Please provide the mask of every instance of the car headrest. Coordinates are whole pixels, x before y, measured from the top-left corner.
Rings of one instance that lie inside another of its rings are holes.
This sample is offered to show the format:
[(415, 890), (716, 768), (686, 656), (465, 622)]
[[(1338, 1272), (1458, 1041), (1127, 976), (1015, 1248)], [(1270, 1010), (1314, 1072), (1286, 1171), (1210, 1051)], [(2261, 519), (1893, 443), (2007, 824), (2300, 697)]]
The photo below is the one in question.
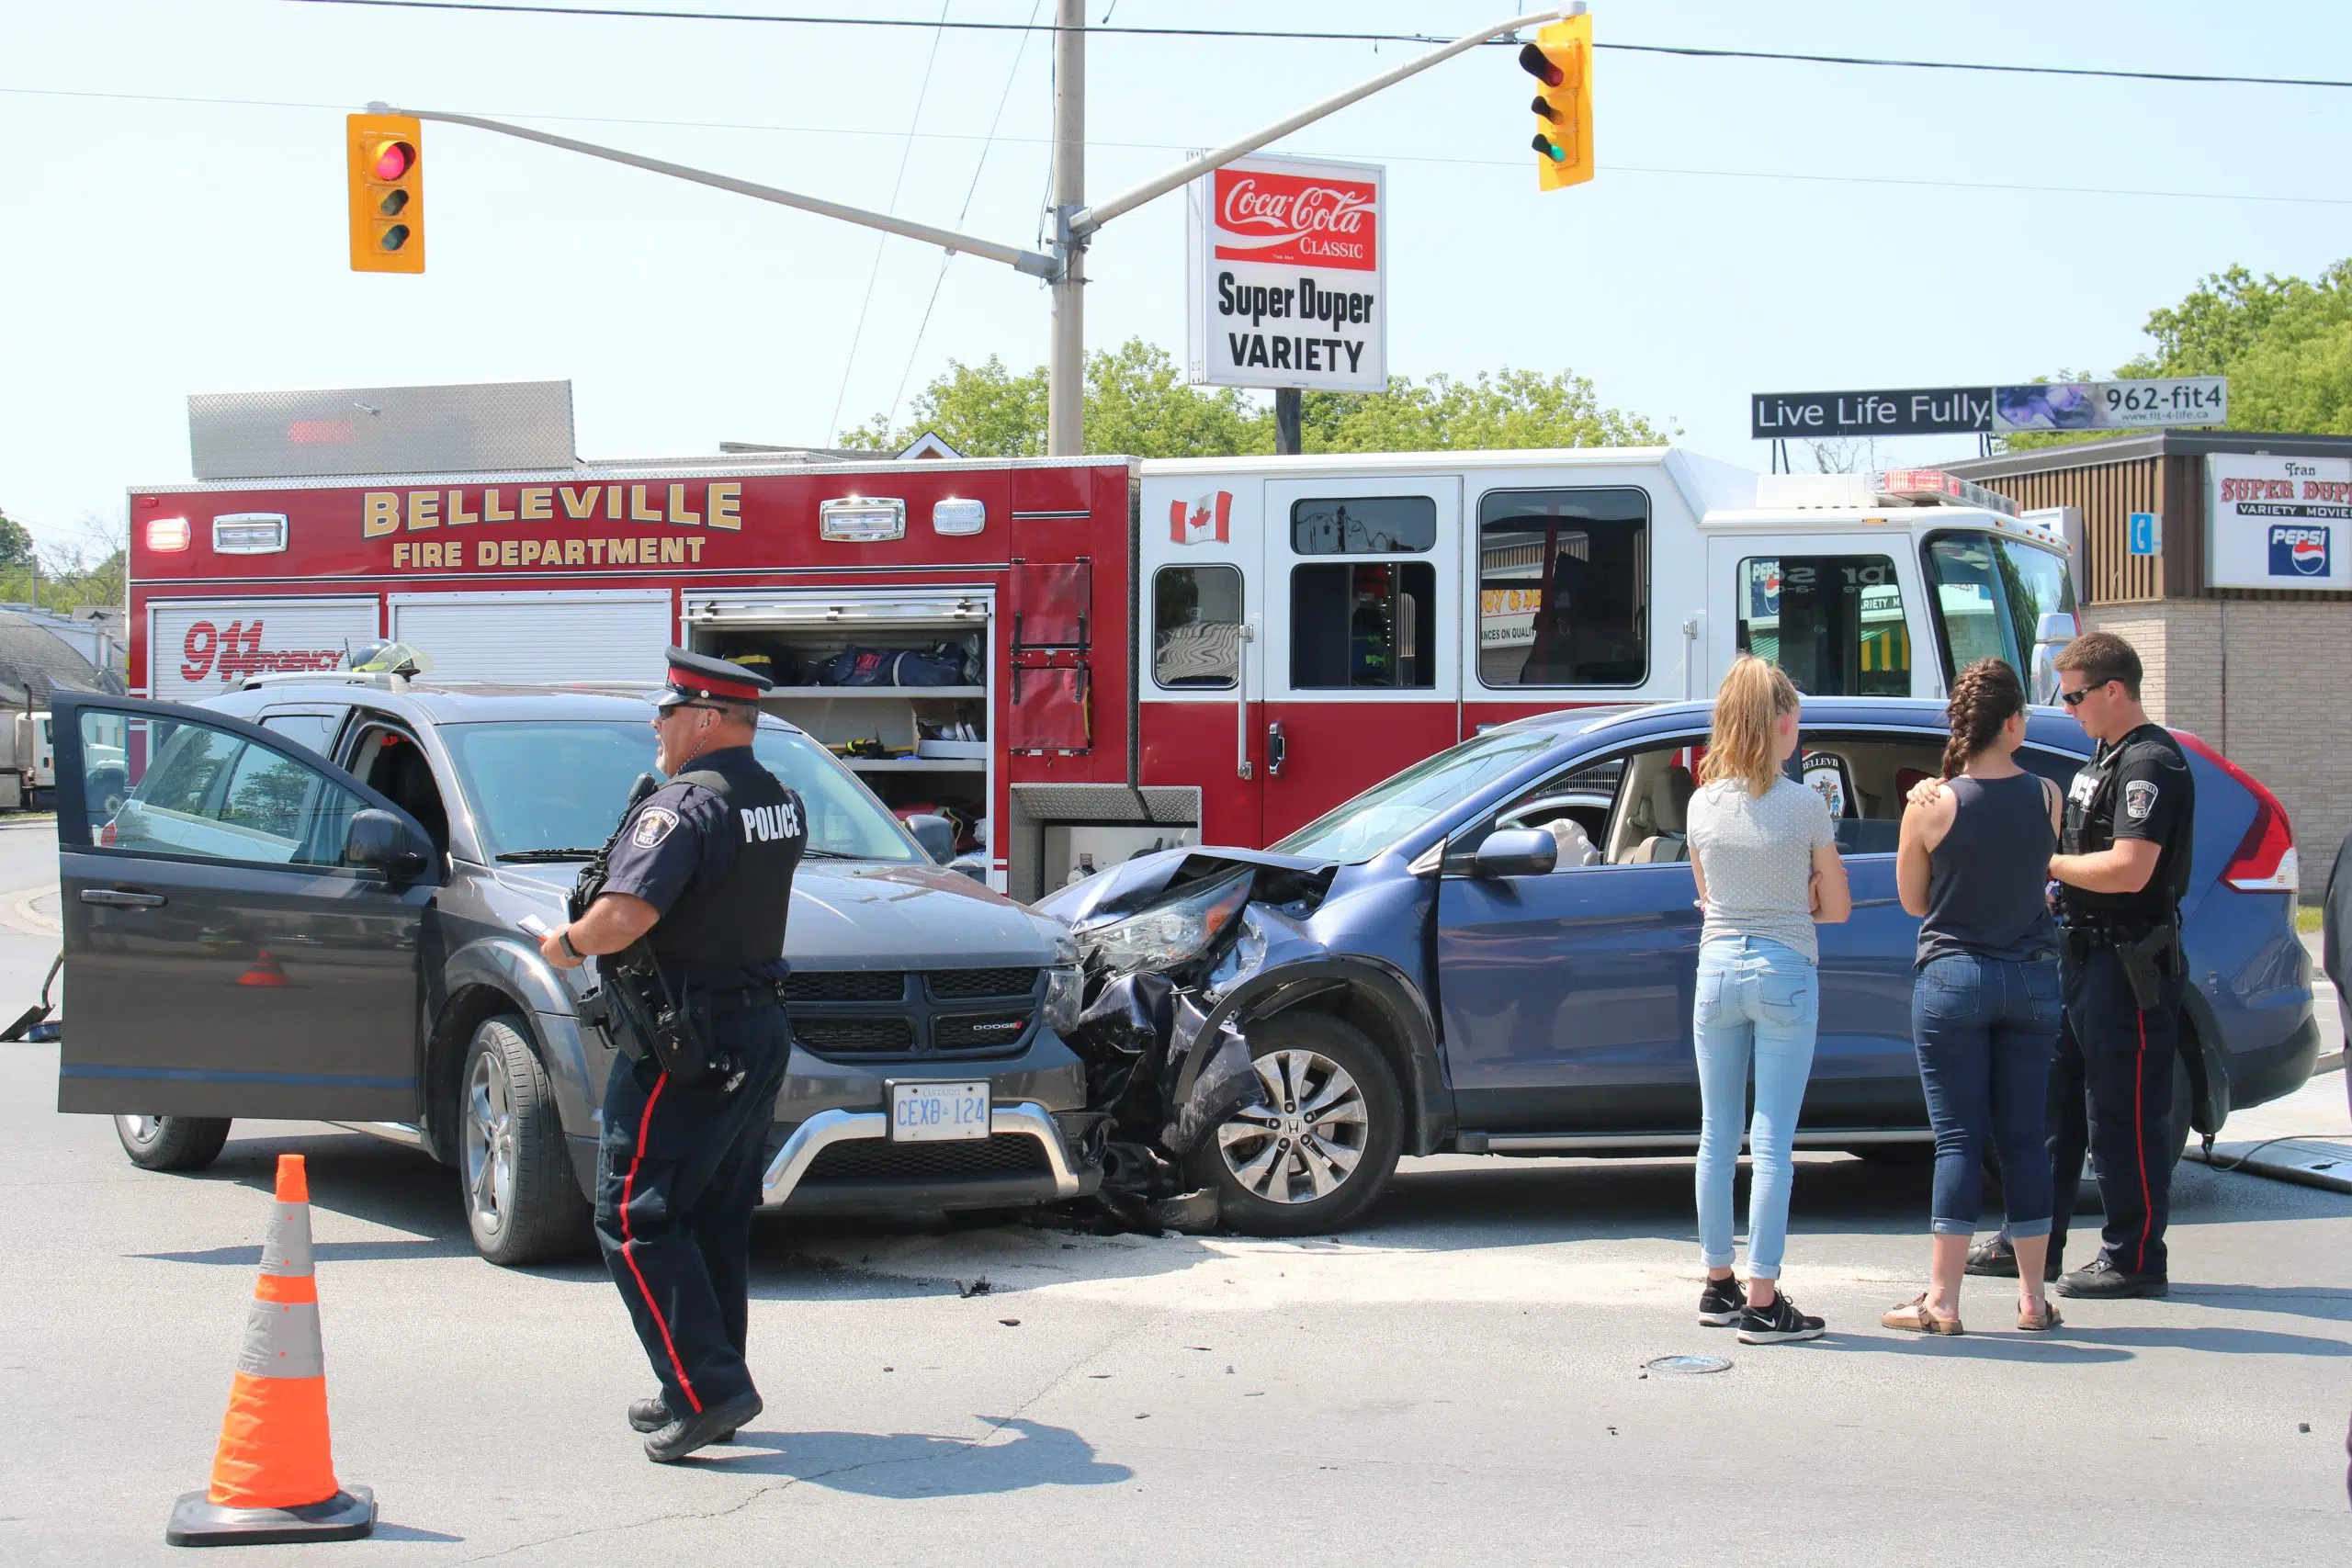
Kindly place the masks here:
[(1534, 825), (1554, 836), (1557, 849), (1556, 868), (1579, 867), (1599, 864), (1602, 857), (1584, 828), (1574, 818), (1565, 816)]
[(1919, 769), (1907, 767), (1897, 770), (1894, 782), (1894, 793), (1897, 802), (1902, 801), (1917, 784), (1935, 775)]
[(1688, 805), (1695, 790), (1695, 782), (1690, 770), (1679, 764), (1671, 764), (1661, 770), (1652, 782), (1649, 794), (1652, 818), (1658, 833), (1681, 834), (1687, 831)]

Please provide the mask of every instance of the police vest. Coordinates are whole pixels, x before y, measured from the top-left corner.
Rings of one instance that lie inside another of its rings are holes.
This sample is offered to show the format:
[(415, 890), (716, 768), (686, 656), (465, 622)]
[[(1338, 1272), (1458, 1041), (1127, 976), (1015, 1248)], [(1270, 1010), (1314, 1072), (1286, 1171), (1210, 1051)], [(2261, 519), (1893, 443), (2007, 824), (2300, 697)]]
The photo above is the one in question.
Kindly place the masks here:
[(2140, 727), (2113, 746), (2106, 746), (2080, 770), (2068, 792), (2060, 844), (2061, 853), (2094, 854), (2113, 847), (2118, 807), (2132, 808), (2117, 784), (2120, 775), (2157, 773), (2175, 797), (2166, 804), (2170, 829), (2160, 842), (2158, 863), (2145, 886), (2134, 893), (2097, 893), (2070, 886), (2061, 896), (2068, 922), (2104, 921), (2130, 934), (2176, 920), (2178, 903), (2187, 891), (2193, 855), (2194, 795), (2186, 757), (2169, 733), (2153, 723)]
[(686, 772), (671, 782), (696, 786), (717, 796), (721, 811), (713, 815), (729, 838), (728, 859), (718, 874), (698, 876), (645, 939), (666, 975), (714, 979), (747, 969), (780, 974), (793, 877), (806, 843), (806, 821), (799, 798), (744, 749), (715, 766)]

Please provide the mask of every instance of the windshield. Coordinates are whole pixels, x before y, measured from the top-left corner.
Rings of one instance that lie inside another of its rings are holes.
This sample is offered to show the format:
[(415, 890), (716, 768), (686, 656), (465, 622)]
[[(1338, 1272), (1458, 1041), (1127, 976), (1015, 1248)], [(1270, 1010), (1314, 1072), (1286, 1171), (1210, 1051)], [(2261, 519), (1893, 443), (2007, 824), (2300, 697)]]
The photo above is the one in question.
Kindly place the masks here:
[(1984, 534), (1953, 532), (1930, 536), (1925, 554), (1941, 629), (1947, 682), (1974, 660), (1990, 656), (2008, 662), (2029, 684), (2036, 702), (2049, 702), (2055, 687), (2048, 659), (2035, 656), (2035, 642), (2042, 615), (2075, 611), (2074, 591), (2062, 557), (2030, 541)]
[[(447, 725), (441, 730), (475, 812), (488, 854), (494, 856), (571, 849), (593, 851), (611, 835), (637, 775), (654, 770), (655, 739), (650, 727), (643, 722), (582, 720)], [(875, 797), (825, 750), (797, 732), (762, 727), (752, 747), (759, 761), (801, 795), (807, 811), (809, 852), (907, 863), (922, 858), (918, 848)]]
[(1492, 731), (1433, 756), (1348, 801), (1271, 847), (1272, 852), (1351, 863), (1366, 861), (1553, 746), (1560, 737), (1549, 730)]

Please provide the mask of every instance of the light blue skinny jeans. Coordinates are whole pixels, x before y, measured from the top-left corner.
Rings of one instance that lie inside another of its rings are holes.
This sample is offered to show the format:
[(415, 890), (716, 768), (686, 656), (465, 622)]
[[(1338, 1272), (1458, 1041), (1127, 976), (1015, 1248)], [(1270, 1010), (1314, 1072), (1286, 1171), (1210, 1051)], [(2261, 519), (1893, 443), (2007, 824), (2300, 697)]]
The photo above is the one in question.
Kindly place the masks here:
[(1781, 1275), (1790, 1200), (1792, 1141), (1815, 1048), (1819, 992), (1815, 962), (1779, 942), (1755, 936), (1716, 937), (1700, 949), (1695, 998), (1693, 1035), (1702, 1103), (1702, 1127), (1697, 1158), (1696, 1192), (1702, 1261), (1711, 1269), (1733, 1265), (1735, 1180), (1751, 1055), (1755, 1066), (1755, 1112), (1748, 1134), (1752, 1172), (1747, 1235), (1750, 1274), (1774, 1280)]

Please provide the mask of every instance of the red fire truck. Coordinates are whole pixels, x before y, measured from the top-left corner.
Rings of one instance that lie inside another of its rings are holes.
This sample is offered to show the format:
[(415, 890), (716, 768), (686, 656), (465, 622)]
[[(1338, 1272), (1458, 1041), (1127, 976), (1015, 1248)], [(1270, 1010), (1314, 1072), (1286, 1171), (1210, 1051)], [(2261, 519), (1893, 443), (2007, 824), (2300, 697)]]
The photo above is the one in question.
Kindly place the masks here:
[(436, 682), (650, 682), (669, 641), (750, 661), (779, 682), (770, 706), (836, 749), (890, 806), (960, 816), (995, 885), (1023, 899), (1158, 841), (1265, 845), (1393, 772), (1498, 721), (1555, 707), (1704, 696), (1736, 651), (1771, 656), (1815, 694), (1940, 695), (1951, 671), (1988, 652), (2033, 668), (2075, 628), (2066, 544), (2057, 530), (1942, 472), (1764, 477), (1668, 448), (1189, 459), (910, 459), (750, 451), (677, 459), (582, 462), (571, 457), (569, 410), (516, 437), (513, 408), (532, 388), (387, 389), (191, 400), (198, 483), (131, 491), (131, 683), (141, 694), (186, 701), (258, 676), (343, 668), (355, 645), (391, 637), (427, 652)]

